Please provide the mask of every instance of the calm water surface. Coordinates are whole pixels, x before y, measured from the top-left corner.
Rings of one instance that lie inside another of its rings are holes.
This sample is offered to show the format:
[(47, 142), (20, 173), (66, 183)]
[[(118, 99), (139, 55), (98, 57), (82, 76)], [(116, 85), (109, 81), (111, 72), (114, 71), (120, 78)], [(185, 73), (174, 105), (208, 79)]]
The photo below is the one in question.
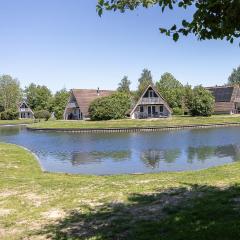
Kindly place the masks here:
[(147, 133), (130, 133), (90, 134), (68, 133), (38, 132), (29, 131), (22, 127), (0, 127), (0, 141), (17, 144), (25, 147), (31, 150), (39, 157), (42, 167), (46, 170), (52, 172), (78, 173), (85, 174), (95, 174), (99, 175), (104, 174), (139, 173), (145, 173), (165, 171), (172, 171), (195, 170), (229, 163), (240, 160), (240, 127), (235, 127), (204, 129), (185, 130)]

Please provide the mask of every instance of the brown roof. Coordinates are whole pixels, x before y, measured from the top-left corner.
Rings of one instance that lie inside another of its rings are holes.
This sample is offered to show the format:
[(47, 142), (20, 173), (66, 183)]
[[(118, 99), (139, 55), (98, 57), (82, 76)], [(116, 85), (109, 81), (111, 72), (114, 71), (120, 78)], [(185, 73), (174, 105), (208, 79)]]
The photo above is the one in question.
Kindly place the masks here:
[(234, 88), (233, 86), (219, 86), (215, 87), (210, 87), (206, 89), (209, 90), (213, 95), (215, 99), (215, 102), (229, 102), (231, 101)]
[(239, 99), (239, 87), (237, 86), (217, 86), (215, 87), (209, 87), (205, 89), (209, 90), (212, 93), (215, 99), (215, 102), (233, 102), (237, 100), (238, 97)]
[(76, 100), (79, 107), (80, 107), (81, 111), (85, 117), (88, 116), (89, 112), (88, 112), (91, 102), (96, 99), (101, 97), (105, 97), (110, 95), (114, 93), (116, 91), (108, 90), (99, 90), (99, 91), (96, 89), (72, 89), (72, 92)]

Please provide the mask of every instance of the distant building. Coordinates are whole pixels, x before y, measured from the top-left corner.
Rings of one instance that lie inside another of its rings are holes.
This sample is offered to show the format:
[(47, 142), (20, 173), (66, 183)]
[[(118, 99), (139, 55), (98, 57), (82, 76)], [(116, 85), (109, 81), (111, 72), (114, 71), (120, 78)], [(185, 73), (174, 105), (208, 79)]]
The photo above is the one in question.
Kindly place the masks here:
[(216, 86), (214, 87), (207, 87), (206, 89), (210, 91), (214, 97), (215, 99), (215, 111), (214, 109), (215, 114), (235, 114), (240, 113), (240, 90), (239, 86)]
[(109, 90), (105, 90), (95, 89), (97, 90), (89, 89), (72, 89), (70, 93), (70, 97), (64, 112), (64, 119), (67, 120), (77, 120), (88, 119), (89, 117), (89, 107), (93, 100), (97, 99), (98, 98), (108, 96), (114, 93), (114, 91)]
[(21, 101), (23, 102), (20, 102), (19, 107), (18, 105), (19, 118), (22, 119), (34, 119), (34, 114), (30, 107), (29, 107), (25, 101)]
[(171, 110), (171, 109), (167, 103), (160, 94), (153, 86), (149, 85), (144, 92), (132, 110), (130, 114), (131, 119), (135, 119), (156, 118), (167, 117), (171, 116), (172, 111)]

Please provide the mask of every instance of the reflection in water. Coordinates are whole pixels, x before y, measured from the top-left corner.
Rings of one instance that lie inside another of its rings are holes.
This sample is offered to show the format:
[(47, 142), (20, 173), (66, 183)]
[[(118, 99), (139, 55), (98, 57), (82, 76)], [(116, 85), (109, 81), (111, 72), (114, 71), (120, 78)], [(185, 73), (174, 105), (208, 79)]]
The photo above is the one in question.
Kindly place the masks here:
[(11, 126), (13, 127), (8, 127), (0, 126), (0, 137), (1, 135), (4, 136), (11, 136), (18, 135), (20, 133), (21, 129), (21, 127)]
[(119, 151), (101, 152), (94, 151), (92, 152), (83, 152), (73, 153), (72, 156), (72, 160), (71, 158), (72, 165), (90, 164), (93, 163), (101, 163), (101, 162), (109, 159), (113, 161), (125, 161), (131, 158), (131, 152), (129, 151)]
[(179, 149), (167, 150), (156, 150), (150, 149), (152, 150), (149, 150), (142, 152), (140, 157), (141, 159), (147, 167), (149, 167), (153, 169), (159, 168), (159, 165), (160, 161), (166, 162), (167, 163), (171, 163), (175, 162), (178, 157), (179, 157), (181, 153)]
[(237, 161), (240, 160), (240, 146), (238, 145), (234, 145), (230, 144), (225, 146), (212, 147), (208, 146), (197, 147), (189, 147), (187, 153), (187, 158), (188, 163), (194, 163), (194, 161), (199, 161), (204, 163), (205, 161), (211, 157), (213, 157), (215, 156), (219, 158), (231, 157), (233, 161)]
[(99, 175), (104, 174), (137, 173), (167, 171), (180, 171), (201, 169), (224, 164), (240, 160), (240, 127), (235, 127), (192, 130), (187, 130), (163, 132), (143, 133), (103, 134), (81, 134), (71, 133), (37, 132), (28, 131), (23, 127), (0, 127), (0, 141), (11, 143), (18, 144), (27, 148), (34, 152), (39, 158), (43, 168), (47, 171), (54, 172), (93, 174)]

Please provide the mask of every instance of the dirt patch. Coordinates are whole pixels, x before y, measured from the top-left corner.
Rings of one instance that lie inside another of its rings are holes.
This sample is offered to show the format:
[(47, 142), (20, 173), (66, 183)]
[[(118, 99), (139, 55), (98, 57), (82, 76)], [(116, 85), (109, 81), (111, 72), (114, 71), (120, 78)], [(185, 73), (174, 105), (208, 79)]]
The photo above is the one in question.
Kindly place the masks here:
[(26, 193), (28, 194), (24, 194), (23, 197), (26, 199), (32, 204), (36, 207), (40, 207), (41, 206), (43, 202), (43, 198), (40, 196), (34, 193)]
[(0, 239), (17, 239), (16, 236), (22, 233), (22, 231), (18, 229), (11, 229), (11, 228), (6, 230), (0, 227)]
[(55, 220), (63, 218), (65, 216), (65, 212), (63, 210), (59, 209), (52, 209), (48, 211), (41, 214), (44, 218), (51, 220)]
[(8, 215), (12, 213), (13, 212), (15, 211), (12, 209), (8, 209), (0, 208), (0, 217), (3, 217)]
[(8, 190), (10, 191), (7, 190), (6, 191), (0, 192), (0, 196), (1, 198), (5, 198), (15, 195), (19, 194), (18, 193), (17, 191), (12, 191)]

